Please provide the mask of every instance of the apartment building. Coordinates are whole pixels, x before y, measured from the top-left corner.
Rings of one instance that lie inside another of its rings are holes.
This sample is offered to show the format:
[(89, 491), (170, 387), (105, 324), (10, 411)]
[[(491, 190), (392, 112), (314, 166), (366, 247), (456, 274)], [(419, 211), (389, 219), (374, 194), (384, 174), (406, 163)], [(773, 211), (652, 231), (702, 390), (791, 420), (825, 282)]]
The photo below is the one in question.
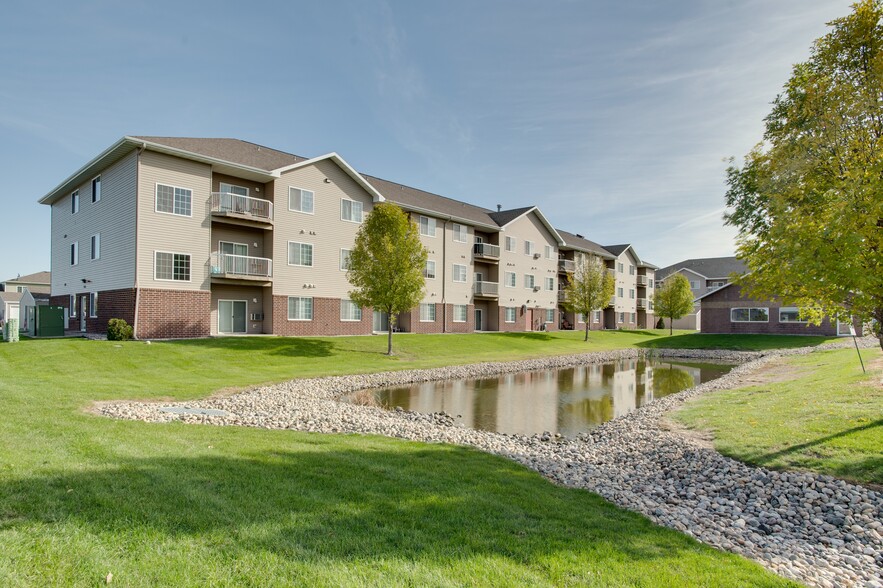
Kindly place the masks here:
[(693, 312), (673, 322), (674, 328), (699, 330), (701, 326), (701, 307), (699, 302), (700, 298), (730, 283), (733, 275), (743, 275), (747, 270), (745, 264), (735, 257), (719, 257), (715, 258), (699, 258), (685, 260), (661, 269), (656, 272), (658, 285), (662, 285), (667, 277), (679, 272), (688, 279), (693, 296), (696, 301)]
[(39, 200), (51, 208), (51, 303), (65, 307), (69, 329), (103, 333), (110, 318), (122, 318), (133, 324), (138, 338), (196, 337), (220, 334), (326, 335), (363, 334), (386, 329), (388, 317), (351, 303), (346, 275), (349, 253), (361, 223), (376, 202), (391, 201), (405, 210), (420, 229), (421, 238), (428, 251), (425, 298), (414, 311), (400, 316), (394, 329), (424, 333), (555, 329), (558, 325), (559, 256), (564, 240), (537, 207), (494, 211), (360, 173), (335, 153), (308, 159), (236, 139), (124, 136)]

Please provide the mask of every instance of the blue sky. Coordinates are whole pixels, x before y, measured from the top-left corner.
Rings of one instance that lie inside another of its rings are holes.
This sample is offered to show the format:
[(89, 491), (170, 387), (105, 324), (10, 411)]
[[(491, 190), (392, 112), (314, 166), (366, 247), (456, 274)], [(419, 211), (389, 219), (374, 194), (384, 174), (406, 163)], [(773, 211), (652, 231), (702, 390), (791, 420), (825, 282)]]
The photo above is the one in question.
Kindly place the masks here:
[(66, 2), (10, 0), (0, 20), (0, 167), (8, 183), (1, 197), (0, 280), (49, 268), (49, 209), (35, 201), (118, 138), (127, 134), (240, 138), (308, 157), (336, 151), (360, 171), (487, 207), (538, 205), (555, 225), (604, 244), (633, 243), (642, 259), (664, 266), (689, 257), (732, 255), (734, 232), (722, 226), (725, 157), (741, 157), (762, 137), (762, 121), (795, 62), (807, 59), (812, 41), (826, 32), (825, 22), (849, 12), (848, 0), (687, 0), (663, 2), (408, 1), (238, 2), (191, 3), (186, 1)]

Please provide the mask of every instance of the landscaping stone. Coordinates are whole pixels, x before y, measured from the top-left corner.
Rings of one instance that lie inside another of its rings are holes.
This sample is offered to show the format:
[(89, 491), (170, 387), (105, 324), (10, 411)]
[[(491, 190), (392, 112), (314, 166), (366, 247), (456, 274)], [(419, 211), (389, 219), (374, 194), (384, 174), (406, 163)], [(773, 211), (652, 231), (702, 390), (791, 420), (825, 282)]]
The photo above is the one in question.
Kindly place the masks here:
[[(486, 363), (431, 369), (295, 380), (276, 385), (253, 388), (230, 397), (175, 404), (120, 402), (101, 405), (98, 412), (112, 417), (157, 422), (177, 421), (217, 425), (233, 425), (315, 432), (377, 434), (410, 440), (468, 445), (512, 459), (563, 485), (587, 489), (622, 507), (644, 514), (656, 523), (682, 531), (710, 545), (749, 557), (776, 573), (813, 586), (880, 586), (883, 568), (883, 494), (824, 475), (766, 470), (738, 462), (660, 425), (661, 417), (688, 399), (710, 391), (739, 387), (754, 371), (779, 357), (852, 344), (851, 340), (813, 348), (759, 352), (696, 350), (624, 350), (501, 363)], [(457, 416), (442, 413), (424, 414), (398, 409), (389, 411), (342, 400), (356, 391), (436, 380), (475, 378), (510, 372), (549, 369), (647, 356), (742, 362), (721, 378), (655, 401), (572, 439), (549, 433), (527, 436), (478, 431), (457, 425)], [(227, 414), (196, 414), (167, 412), (175, 406)]]

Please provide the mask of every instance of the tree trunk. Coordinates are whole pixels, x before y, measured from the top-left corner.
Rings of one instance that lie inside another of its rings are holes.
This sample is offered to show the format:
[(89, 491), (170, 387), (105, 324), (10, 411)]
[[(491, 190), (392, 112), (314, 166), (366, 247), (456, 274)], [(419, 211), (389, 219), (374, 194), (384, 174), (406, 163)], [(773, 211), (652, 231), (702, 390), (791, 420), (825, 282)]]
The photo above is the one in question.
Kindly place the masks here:
[(589, 326), (589, 321), (588, 317), (589, 315), (587, 313), (586, 318), (585, 329), (585, 333), (584, 342), (588, 342)]
[(388, 344), (387, 355), (392, 355), (392, 327), (391, 323), (389, 324), (388, 325)]
[(673, 332), (673, 317), (670, 317), (669, 325), (670, 327), (670, 336), (672, 336)]
[(883, 307), (879, 307), (873, 314), (873, 316), (876, 321), (876, 325), (874, 326), (872, 331), (877, 338), (882, 351), (883, 349)]

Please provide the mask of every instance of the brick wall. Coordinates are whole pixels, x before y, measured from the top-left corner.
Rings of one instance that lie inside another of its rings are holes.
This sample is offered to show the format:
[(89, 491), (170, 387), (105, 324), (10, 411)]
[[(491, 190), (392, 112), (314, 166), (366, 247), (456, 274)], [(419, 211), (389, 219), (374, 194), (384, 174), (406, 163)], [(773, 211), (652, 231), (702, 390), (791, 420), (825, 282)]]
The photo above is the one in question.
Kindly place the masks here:
[(373, 313), (371, 309), (362, 308), (362, 321), (340, 321), (340, 299), (313, 297), (313, 321), (288, 321), (288, 297), (273, 295), (273, 326), (272, 333), (281, 336), (315, 336), (348, 335), (364, 335), (372, 333), (373, 325)]
[(102, 291), (98, 293), (98, 317), (94, 319), (87, 319), (87, 331), (92, 332), (106, 333), (108, 321), (113, 318), (124, 319), (129, 325), (133, 325), (135, 313), (135, 289), (129, 288), (116, 290)]
[[(211, 292), (203, 290), (140, 289), (138, 304), (138, 320), (136, 337), (141, 339), (156, 338), (180, 338), (203, 337), (210, 336)], [(99, 295), (99, 309), (102, 301)]]
[[(445, 323), (446, 328), (444, 332), (453, 333), (471, 333), (475, 331), (474, 305), (467, 305), (467, 314), (465, 322), (454, 322), (454, 305), (448, 303), (446, 306)], [(437, 305), (437, 313), (440, 311), (441, 305)], [(440, 319), (442, 315), (438, 314), (436, 319)]]
[[(701, 333), (724, 334), (771, 334), (836, 336), (836, 324), (825, 318), (820, 326), (801, 323), (779, 323), (779, 309), (784, 306), (791, 306), (778, 301), (764, 301), (742, 297), (740, 286), (731, 285), (714, 292), (701, 300)], [(731, 312), (732, 308), (768, 308), (768, 322), (731, 322)]]
[(505, 322), (505, 307), (501, 306), (498, 308), (499, 332), (524, 332), (527, 318), (528, 311), (523, 312), (521, 307), (516, 307), (516, 318), (514, 323), (509, 323)]
[[(435, 303), (436, 318), (434, 322), (426, 322), (420, 321), (419, 307), (411, 311), (410, 326), (410, 332), (415, 333), (442, 333), (444, 324), (443, 305), (440, 303)], [(449, 304), (448, 319), (450, 321), (450, 314), (452, 311)], [(474, 321), (474, 316), (472, 320)]]

